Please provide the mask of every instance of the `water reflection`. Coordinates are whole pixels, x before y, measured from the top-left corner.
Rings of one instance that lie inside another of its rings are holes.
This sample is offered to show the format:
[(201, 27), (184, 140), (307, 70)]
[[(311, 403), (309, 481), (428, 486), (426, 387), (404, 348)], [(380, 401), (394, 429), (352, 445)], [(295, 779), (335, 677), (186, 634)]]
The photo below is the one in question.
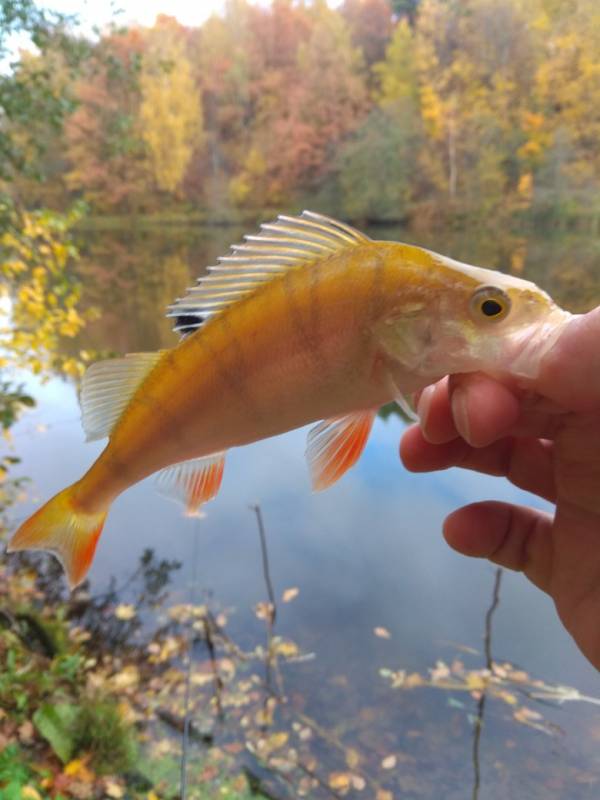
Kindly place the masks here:
[[(312, 496), (303, 459), (306, 431), (296, 431), (229, 454), (223, 489), (200, 524), (182, 518), (177, 506), (156, 495), (151, 481), (143, 482), (118, 499), (109, 516), (90, 578), (94, 597), (111, 591), (111, 580), (119, 587), (136, 568), (143, 549), (150, 548), (158, 558), (185, 565), (173, 575), (169, 602), (188, 602), (191, 590), (217, 598), (221, 606), (234, 609), (227, 631), (240, 647), (250, 651), (265, 638), (264, 622), (253, 613), (257, 604), (267, 602), (260, 542), (250, 505), (260, 503), (267, 535), (274, 599), (288, 587), (300, 588), (295, 602), (278, 605), (276, 632), (316, 658), (286, 665), (285, 688), (292, 710), (301, 712), (383, 770), (384, 782), (363, 792), (374, 798), (378, 790), (400, 797), (423, 797), (466, 798), (473, 787), (473, 733), (478, 730), (479, 796), (491, 800), (508, 796), (588, 798), (600, 769), (597, 748), (599, 721), (594, 709), (585, 705), (544, 708), (544, 718), (566, 732), (560, 739), (518, 725), (500, 703), (486, 705), (484, 728), (475, 725), (480, 697), (449, 697), (430, 688), (392, 694), (378, 673), (381, 668), (423, 674), (440, 659), (448, 663), (465, 656), (457, 644), (476, 649), (473, 665), (482, 664), (482, 624), (495, 574), (487, 563), (468, 561), (449, 551), (440, 538), (443, 516), (462, 503), (489, 497), (544, 506), (502, 480), (454, 470), (434, 475), (410, 475), (402, 470), (396, 452), (404, 423), (394, 417), (377, 421), (366, 452), (356, 468), (328, 492)], [(86, 300), (104, 311), (77, 346), (120, 352), (155, 349), (175, 342), (163, 309), (245, 231), (218, 228), (163, 232), (138, 231), (82, 236)], [(533, 278), (573, 311), (600, 303), (598, 244), (588, 240), (490, 239), (420, 236), (387, 228), (369, 231), (374, 237), (412, 240), (467, 261), (508, 268)], [(589, 695), (598, 694), (598, 679), (557, 620), (552, 604), (519, 575), (505, 574), (502, 601), (494, 620), (495, 656), (547, 681), (573, 685)], [(29, 501), (16, 512), (23, 517), (33, 505), (79, 477), (102, 447), (102, 443), (83, 444), (74, 387), (56, 380), (42, 386), (28, 377), (28, 387), (40, 401), (38, 409), (15, 426), (15, 441), (25, 472), (33, 478)], [(353, 771), (339, 756), (328, 756), (326, 737), (319, 737), (318, 751), (328, 774)], [(375, 637), (374, 627), (386, 628), (390, 638)], [(386, 771), (380, 762), (394, 755), (394, 767)], [(193, 538), (198, 537), (198, 558), (193, 558)], [(45, 432), (34, 430), (38, 421), (46, 426)]]
[[(80, 273), (85, 286), (85, 301), (102, 309), (102, 317), (87, 327), (77, 345), (92, 349), (120, 353), (172, 346), (177, 340), (171, 330), (173, 322), (165, 317), (164, 310), (220, 256), (227, 253), (229, 246), (253, 230), (245, 226), (192, 226), (169, 229), (138, 229), (100, 233), (88, 232), (79, 234), (79, 243), (83, 256)], [(595, 238), (569, 234), (527, 237), (508, 233), (494, 236), (487, 232), (448, 233), (414, 232), (395, 226), (376, 226), (365, 231), (374, 238), (404, 241), (433, 249), (460, 260), (522, 275), (536, 282), (571, 312), (584, 312), (600, 303), (600, 242)]]

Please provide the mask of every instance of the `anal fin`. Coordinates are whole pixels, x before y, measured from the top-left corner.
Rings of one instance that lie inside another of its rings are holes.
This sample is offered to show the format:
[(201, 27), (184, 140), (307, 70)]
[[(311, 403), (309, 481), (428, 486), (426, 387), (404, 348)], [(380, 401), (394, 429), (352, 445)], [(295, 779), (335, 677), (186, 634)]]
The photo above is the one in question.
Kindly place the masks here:
[(372, 409), (352, 413), (341, 417), (323, 421), (309, 431), (306, 454), (311, 475), (313, 489), (318, 492), (332, 485), (349, 469), (358, 461), (366, 444), (377, 412)]
[(225, 452), (219, 452), (204, 457), (174, 464), (160, 471), (157, 475), (157, 482), (161, 493), (184, 504), (186, 516), (198, 516), (200, 506), (217, 495), (221, 485), (224, 470)]

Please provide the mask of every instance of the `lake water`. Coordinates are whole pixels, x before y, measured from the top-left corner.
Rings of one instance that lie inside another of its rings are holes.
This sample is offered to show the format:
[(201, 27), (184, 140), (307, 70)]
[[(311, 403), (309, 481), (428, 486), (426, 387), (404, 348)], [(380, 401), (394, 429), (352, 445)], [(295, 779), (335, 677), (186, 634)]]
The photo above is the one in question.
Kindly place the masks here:
[[(468, 560), (450, 551), (440, 535), (444, 516), (465, 502), (493, 498), (545, 507), (544, 503), (512, 487), (508, 482), (457, 470), (428, 475), (408, 474), (398, 460), (398, 445), (405, 424), (396, 416), (377, 421), (360, 464), (327, 493), (311, 494), (304, 456), (306, 430), (297, 431), (228, 453), (223, 489), (201, 521), (182, 518), (179, 507), (159, 495), (149, 479), (120, 496), (110, 513), (91, 573), (92, 591), (100, 591), (113, 575), (122, 580), (135, 569), (144, 547), (184, 563), (173, 582), (173, 599), (210, 594), (233, 612), (230, 625), (236, 637), (249, 647), (264, 639), (264, 625), (255, 617), (254, 605), (267, 599), (256, 519), (248, 505), (260, 503), (267, 533), (270, 567), (276, 598), (292, 586), (300, 590), (293, 602), (278, 604), (277, 630), (315, 657), (285, 667), (285, 690), (310, 717), (360, 753), (390, 798), (597, 798), (600, 794), (600, 707), (578, 701), (560, 705), (519, 697), (519, 701), (557, 727), (551, 734), (517, 721), (512, 704), (489, 696), (476, 761), (472, 759), (478, 696), (436, 688), (392, 689), (380, 669), (427, 675), (439, 660), (449, 664), (459, 657), (469, 669), (483, 667), (484, 618), (491, 601), (495, 570), (488, 562)], [(172, 228), (82, 234), (84, 300), (101, 308), (103, 316), (89, 328), (79, 345), (114, 353), (155, 349), (176, 343), (163, 309), (247, 230), (224, 228)], [(534, 279), (571, 310), (582, 311), (600, 302), (600, 247), (590, 239), (484, 235), (434, 237), (381, 228), (369, 231), (374, 237), (410, 240), (473, 263), (509, 269)], [(547, 683), (577, 687), (583, 694), (600, 697), (600, 680), (559, 623), (551, 601), (518, 574), (504, 573), (493, 625), (493, 656)], [(14, 509), (15, 518), (25, 516), (38, 503), (81, 475), (102, 448), (102, 443), (85, 444), (73, 385), (55, 378), (44, 385), (25, 377), (39, 405), (14, 427), (14, 445), (32, 482), (27, 501)], [(348, 796), (375, 797), (375, 791), (359, 785)], [(334, 762), (324, 741), (319, 757)], [(314, 796), (338, 796), (322, 788)]]

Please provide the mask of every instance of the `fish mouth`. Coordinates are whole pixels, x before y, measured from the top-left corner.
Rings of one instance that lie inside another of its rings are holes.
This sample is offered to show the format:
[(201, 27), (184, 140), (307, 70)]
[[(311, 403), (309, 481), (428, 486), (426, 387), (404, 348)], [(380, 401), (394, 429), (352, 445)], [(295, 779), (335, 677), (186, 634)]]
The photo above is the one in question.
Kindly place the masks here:
[(522, 328), (511, 337), (511, 342), (514, 346), (514, 357), (510, 365), (510, 371), (514, 376), (535, 379), (539, 374), (542, 361), (547, 354), (554, 346), (562, 334), (565, 328), (576, 316), (556, 306), (547, 316), (543, 322), (537, 322)]

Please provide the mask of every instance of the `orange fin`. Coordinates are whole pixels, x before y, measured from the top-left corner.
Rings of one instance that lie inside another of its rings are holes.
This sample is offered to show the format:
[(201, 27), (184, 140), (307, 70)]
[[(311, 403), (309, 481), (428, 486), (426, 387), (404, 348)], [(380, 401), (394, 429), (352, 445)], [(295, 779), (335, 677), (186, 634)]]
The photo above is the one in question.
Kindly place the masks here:
[(159, 488), (162, 493), (183, 503), (188, 516), (198, 516), (201, 505), (216, 496), (220, 488), (224, 471), (225, 452), (220, 452), (198, 459), (194, 459), (174, 464), (164, 469), (158, 473), (157, 480)]
[(352, 413), (345, 416), (321, 422), (309, 432), (306, 454), (311, 474), (313, 489), (318, 492), (332, 485), (359, 460), (367, 440), (377, 411), (371, 409)]
[(43, 550), (54, 554), (60, 561), (65, 571), (70, 588), (73, 589), (83, 581), (93, 560), (97, 543), (105, 521), (107, 511), (92, 514), (81, 511), (74, 501), (74, 485), (59, 493), (24, 522), (13, 536), (7, 548), (8, 552), (23, 550)]

